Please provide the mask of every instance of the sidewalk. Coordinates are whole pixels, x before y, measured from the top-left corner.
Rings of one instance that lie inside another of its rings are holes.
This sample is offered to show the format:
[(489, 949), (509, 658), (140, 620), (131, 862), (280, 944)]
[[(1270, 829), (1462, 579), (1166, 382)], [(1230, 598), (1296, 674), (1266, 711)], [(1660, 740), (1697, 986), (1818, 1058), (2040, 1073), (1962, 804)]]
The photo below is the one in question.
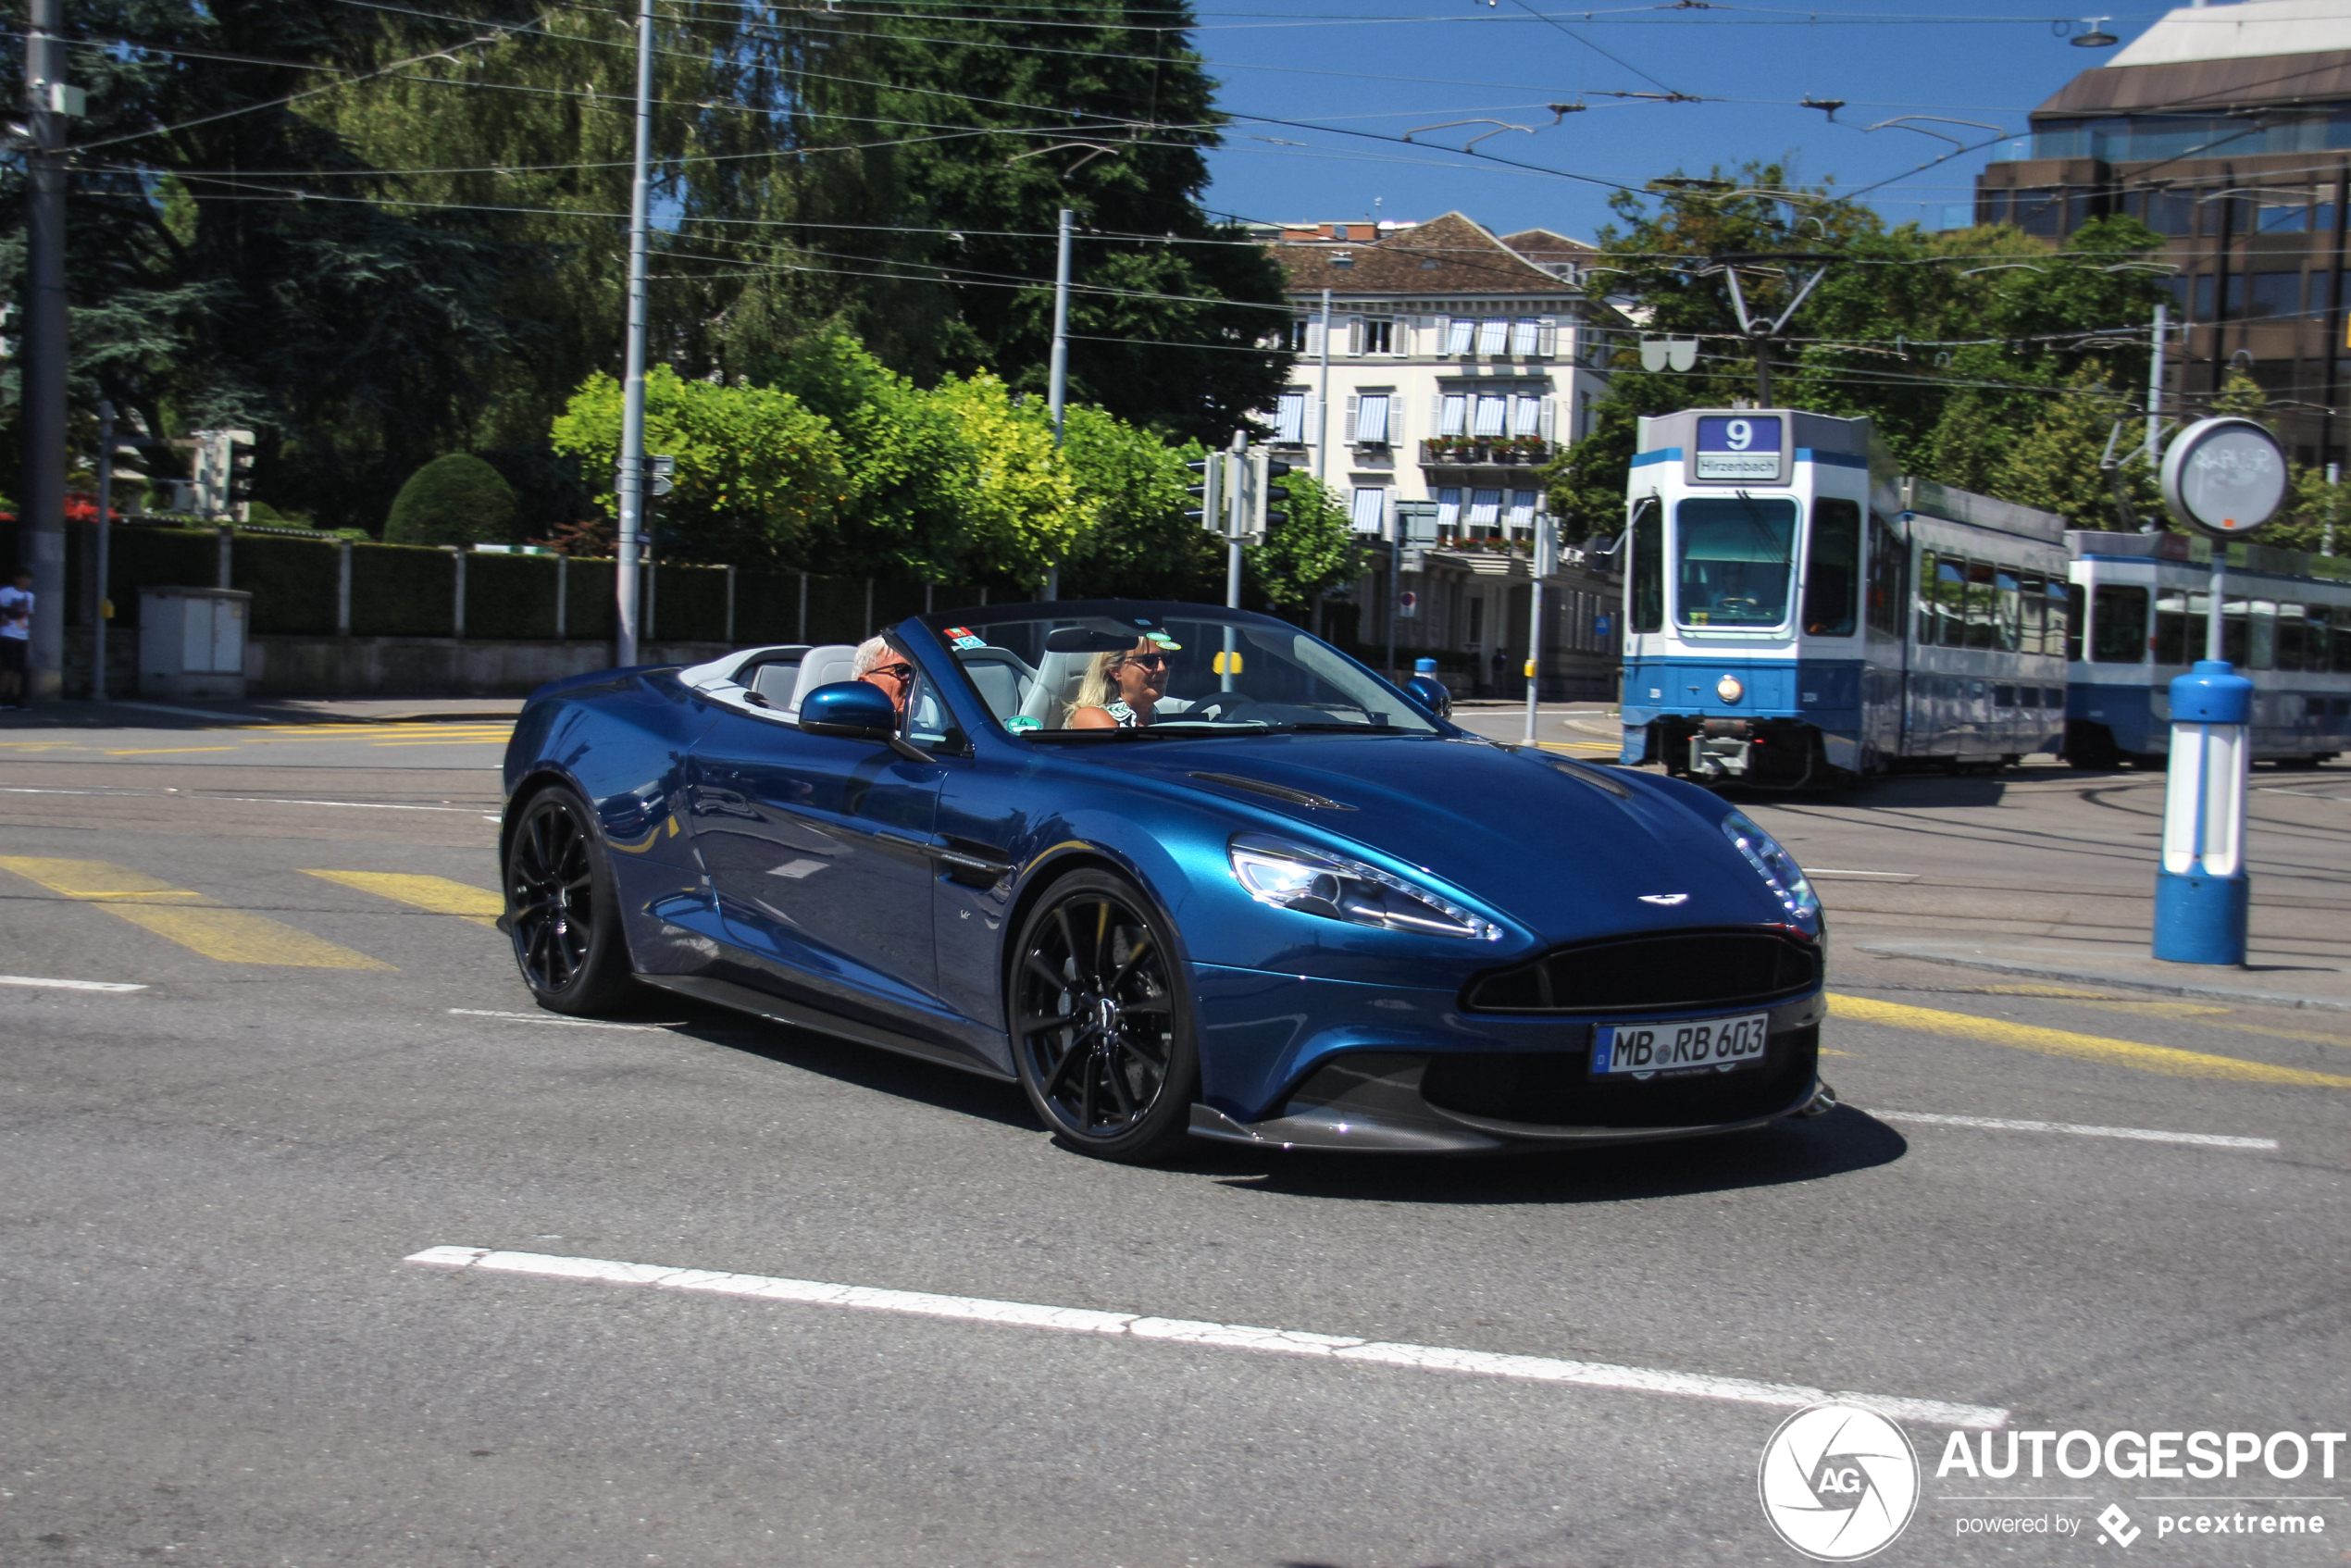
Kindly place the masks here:
[(2151, 957), (2147, 944), (2083, 940), (2000, 939), (1972, 941), (1877, 940), (1851, 943), (1859, 952), (2062, 983), (2113, 988), (2249, 1005), (2351, 1013), (2351, 961), (2311, 954), (2249, 952), (2245, 967), (2169, 963)]
[(201, 725), (481, 722), (511, 719), (521, 712), (523, 698), (438, 698), (313, 699), (307, 698), (258, 699), (227, 702), (122, 699), (102, 703), (80, 699), (44, 703), (24, 712), (0, 712), (0, 728), (172, 728)]

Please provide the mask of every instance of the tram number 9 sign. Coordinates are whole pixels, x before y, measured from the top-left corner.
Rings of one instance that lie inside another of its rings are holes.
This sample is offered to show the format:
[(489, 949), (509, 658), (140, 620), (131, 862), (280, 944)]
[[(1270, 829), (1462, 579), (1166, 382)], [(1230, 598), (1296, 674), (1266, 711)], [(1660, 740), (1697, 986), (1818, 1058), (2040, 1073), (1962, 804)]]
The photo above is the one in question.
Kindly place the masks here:
[(1695, 480), (1778, 483), (1785, 478), (1784, 420), (1779, 415), (1735, 414), (1700, 417), (1697, 422), (1697, 437), (1690, 476)]
[(2247, 537), (2273, 516), (2285, 497), (2289, 476), (2283, 449), (2269, 429), (2246, 417), (2222, 417), (2204, 419), (2175, 435), (2165, 451), (2160, 472), (2161, 493), (2169, 512), (2183, 526), (2217, 540)]

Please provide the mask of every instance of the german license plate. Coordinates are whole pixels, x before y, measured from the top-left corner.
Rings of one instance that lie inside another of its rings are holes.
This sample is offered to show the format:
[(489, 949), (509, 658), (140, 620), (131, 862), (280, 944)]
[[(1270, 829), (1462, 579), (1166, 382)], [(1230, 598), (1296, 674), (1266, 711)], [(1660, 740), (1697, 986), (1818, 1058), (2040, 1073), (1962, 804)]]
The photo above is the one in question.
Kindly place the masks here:
[(1673, 1076), (1696, 1072), (1720, 1072), (1760, 1064), (1765, 1054), (1768, 1014), (1723, 1018), (1602, 1026), (1596, 1027), (1590, 1071), (1593, 1077)]

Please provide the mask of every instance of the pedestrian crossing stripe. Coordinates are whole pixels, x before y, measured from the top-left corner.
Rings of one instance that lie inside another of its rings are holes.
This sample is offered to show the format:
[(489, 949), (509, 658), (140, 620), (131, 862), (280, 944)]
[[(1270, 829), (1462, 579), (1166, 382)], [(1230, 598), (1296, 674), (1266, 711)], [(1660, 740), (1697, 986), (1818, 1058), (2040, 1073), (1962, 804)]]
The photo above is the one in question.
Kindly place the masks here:
[(429, 875), (305, 868), (305, 875), (442, 915), (456, 915), (484, 926), (491, 926), (504, 906), (501, 893), (448, 878)]
[(0, 869), (29, 880), (63, 898), (94, 904), (113, 915), (216, 961), (263, 965), (356, 970), (392, 970), (394, 966), (268, 917), (223, 906), (199, 891), (177, 888), (130, 868), (101, 861), (27, 856), (0, 856)]

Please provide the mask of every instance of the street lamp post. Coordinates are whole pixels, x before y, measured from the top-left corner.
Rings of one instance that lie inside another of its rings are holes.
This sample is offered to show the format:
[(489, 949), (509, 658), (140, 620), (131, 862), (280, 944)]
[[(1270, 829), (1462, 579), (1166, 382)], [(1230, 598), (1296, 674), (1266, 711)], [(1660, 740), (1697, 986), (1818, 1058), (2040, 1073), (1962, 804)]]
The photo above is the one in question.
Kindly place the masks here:
[(639, 49), (629, 240), (626, 362), (621, 446), (616, 477), (618, 532), (616, 582), (616, 663), (625, 667), (639, 662), (639, 564), (643, 537), (645, 386), (649, 255), (649, 186), (653, 58), (653, 0), (640, 0)]

